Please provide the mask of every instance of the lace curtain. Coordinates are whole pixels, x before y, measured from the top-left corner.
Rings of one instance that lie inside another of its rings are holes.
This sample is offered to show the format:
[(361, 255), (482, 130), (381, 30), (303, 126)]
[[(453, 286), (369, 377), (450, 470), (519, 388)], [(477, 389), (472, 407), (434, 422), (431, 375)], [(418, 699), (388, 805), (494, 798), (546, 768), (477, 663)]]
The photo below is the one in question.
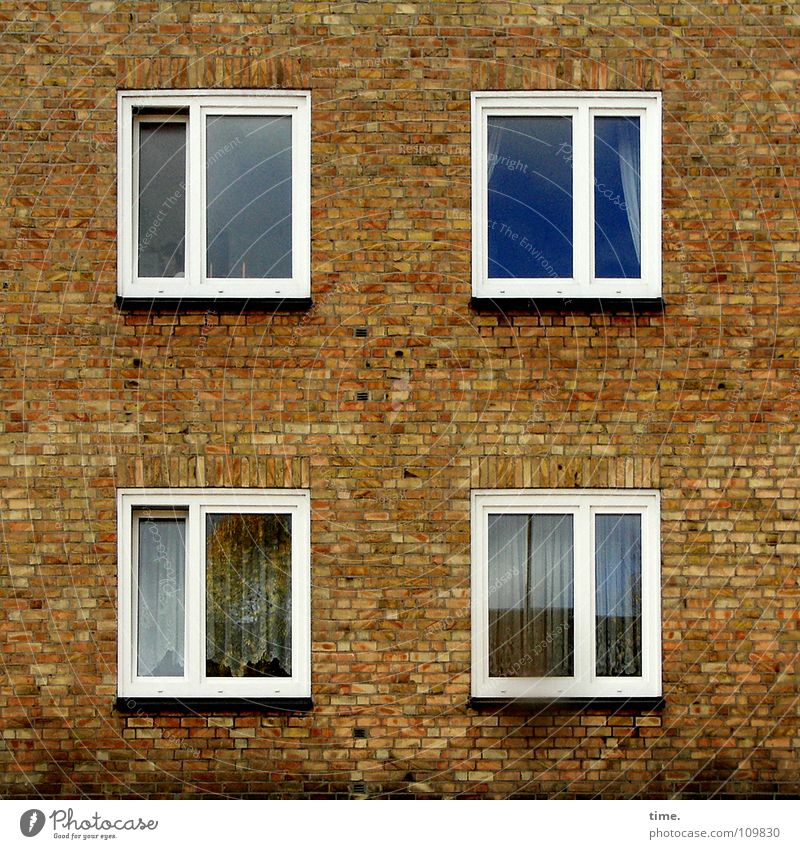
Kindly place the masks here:
[(287, 515), (261, 514), (208, 514), (206, 528), (206, 675), (213, 677), (289, 677), (291, 673), (291, 517)]
[(141, 676), (182, 676), (184, 671), (185, 534), (187, 521), (183, 518), (141, 518), (138, 524), (138, 606), (137, 673)]

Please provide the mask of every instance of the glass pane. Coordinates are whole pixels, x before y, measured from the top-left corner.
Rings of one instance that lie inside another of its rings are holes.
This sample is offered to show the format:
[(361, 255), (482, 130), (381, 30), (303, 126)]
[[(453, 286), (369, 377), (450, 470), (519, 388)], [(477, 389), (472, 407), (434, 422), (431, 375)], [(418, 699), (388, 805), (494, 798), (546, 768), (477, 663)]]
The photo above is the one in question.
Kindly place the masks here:
[(640, 119), (636, 117), (604, 117), (594, 118), (595, 233), (595, 277), (600, 278), (641, 278), (641, 187), (640, 164)]
[(180, 122), (139, 121), (138, 178), (138, 277), (180, 277), (184, 276), (186, 156), (186, 123)]
[(489, 278), (571, 278), (573, 274), (572, 120), (568, 116), (496, 116), (488, 118), (488, 228)]
[(217, 278), (289, 278), (292, 274), (292, 161), (290, 116), (219, 116), (208, 119), (206, 156), (207, 178), (207, 276)]
[(596, 620), (596, 675), (601, 676), (640, 676), (642, 672), (642, 574), (641, 551), (641, 515), (605, 514), (595, 516)]
[(489, 516), (488, 552), (489, 556), (489, 673), (492, 677), (573, 676), (573, 518), (571, 514), (499, 514)]
[(206, 675), (211, 677), (291, 677), (291, 516), (267, 514), (208, 514), (206, 522)]
[(185, 564), (185, 518), (141, 518), (138, 523), (137, 618), (137, 675), (142, 676), (182, 677), (184, 672)]

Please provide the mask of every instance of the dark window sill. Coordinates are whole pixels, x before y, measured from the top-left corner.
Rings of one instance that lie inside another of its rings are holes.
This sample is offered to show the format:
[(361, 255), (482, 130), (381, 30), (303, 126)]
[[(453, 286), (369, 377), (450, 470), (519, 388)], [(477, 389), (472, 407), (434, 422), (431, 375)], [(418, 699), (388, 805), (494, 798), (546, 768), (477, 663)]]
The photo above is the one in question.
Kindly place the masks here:
[(621, 298), (519, 298), (497, 299), (472, 296), (470, 303), (471, 307), (479, 312), (510, 313), (511, 312), (560, 314), (567, 313), (612, 313), (639, 314), (662, 313), (666, 305), (663, 298), (635, 298), (631, 299)]
[(313, 709), (313, 698), (252, 699), (228, 697), (220, 698), (185, 698), (117, 697), (115, 704), (116, 710), (127, 714), (171, 712), (202, 713), (229, 712), (243, 712), (247, 711), (287, 713), (294, 712), (307, 712)]
[(507, 699), (472, 697), (469, 703), (471, 708), (478, 710), (490, 709), (495, 710), (502, 709), (540, 712), (544, 710), (558, 709), (600, 709), (614, 712), (622, 710), (635, 711), (659, 711), (664, 709), (666, 702), (664, 696), (659, 697), (601, 698), (530, 699)]
[(303, 312), (310, 309), (313, 303), (311, 298), (289, 298), (283, 299), (253, 298), (129, 298), (116, 296), (116, 305), (121, 310), (131, 312), (160, 313), (191, 312), (244, 313)]

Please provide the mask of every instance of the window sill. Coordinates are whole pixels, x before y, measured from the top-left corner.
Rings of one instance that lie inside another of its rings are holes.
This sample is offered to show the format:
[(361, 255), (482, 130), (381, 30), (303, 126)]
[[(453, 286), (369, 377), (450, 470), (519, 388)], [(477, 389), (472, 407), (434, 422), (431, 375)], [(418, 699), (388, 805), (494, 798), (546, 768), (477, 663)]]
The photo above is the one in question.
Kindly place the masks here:
[(219, 313), (263, 313), (286, 312), (303, 312), (309, 310), (313, 303), (312, 298), (286, 298), (282, 299), (266, 298), (156, 298), (123, 297), (118, 295), (116, 299), (116, 307), (122, 311), (157, 313), (183, 311), (205, 311), (212, 310)]
[(512, 699), (485, 697), (470, 697), (469, 706), (475, 710), (492, 709), (517, 709), (522, 711), (566, 708), (599, 709), (615, 712), (619, 710), (642, 711), (662, 711), (667, 703), (664, 697), (638, 697), (578, 697), (559, 699), (538, 699), (534, 698)]
[(170, 711), (189, 713), (244, 712), (274, 712), (279, 713), (308, 712), (313, 709), (313, 698), (290, 698), (272, 699), (227, 697), (219, 698), (202, 698), (124, 697), (117, 697), (114, 708), (122, 713), (131, 714), (145, 713), (152, 714)]
[(478, 312), (496, 312), (505, 313), (509, 312), (560, 313), (623, 313), (628, 314), (661, 313), (665, 310), (666, 304), (663, 298), (497, 298), (472, 296), (470, 306)]

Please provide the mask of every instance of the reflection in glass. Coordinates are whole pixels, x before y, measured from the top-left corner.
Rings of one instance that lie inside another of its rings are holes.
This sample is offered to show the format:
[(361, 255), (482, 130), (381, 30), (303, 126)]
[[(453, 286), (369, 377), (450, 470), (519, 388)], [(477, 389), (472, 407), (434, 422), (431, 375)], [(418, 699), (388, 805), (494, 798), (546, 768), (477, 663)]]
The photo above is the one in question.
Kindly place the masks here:
[(291, 677), (291, 515), (257, 514), (208, 514), (206, 518), (206, 676), (213, 677)]
[(138, 277), (179, 277), (184, 275), (186, 180), (186, 124), (182, 122), (162, 122), (141, 120), (139, 124), (138, 179)]
[(489, 278), (572, 278), (573, 272), (572, 122), (569, 116), (489, 116), (487, 130), (488, 152), (487, 157)]
[(137, 675), (142, 676), (184, 676), (185, 536), (186, 519), (181, 518), (143, 518), (138, 523), (137, 612)]
[(208, 117), (207, 124), (206, 165), (207, 173), (207, 276), (213, 278), (290, 278), (292, 274), (292, 161), (290, 116), (227, 116)]
[(595, 230), (595, 277), (600, 278), (641, 278), (641, 186), (640, 163), (640, 119), (636, 117), (599, 116), (594, 118)]
[(498, 514), (489, 516), (488, 539), (489, 571), (489, 673), (491, 677), (573, 676), (573, 518), (571, 514)]
[(640, 676), (642, 672), (642, 572), (641, 516), (637, 514), (602, 514), (595, 517), (596, 621), (596, 675), (601, 676)]

